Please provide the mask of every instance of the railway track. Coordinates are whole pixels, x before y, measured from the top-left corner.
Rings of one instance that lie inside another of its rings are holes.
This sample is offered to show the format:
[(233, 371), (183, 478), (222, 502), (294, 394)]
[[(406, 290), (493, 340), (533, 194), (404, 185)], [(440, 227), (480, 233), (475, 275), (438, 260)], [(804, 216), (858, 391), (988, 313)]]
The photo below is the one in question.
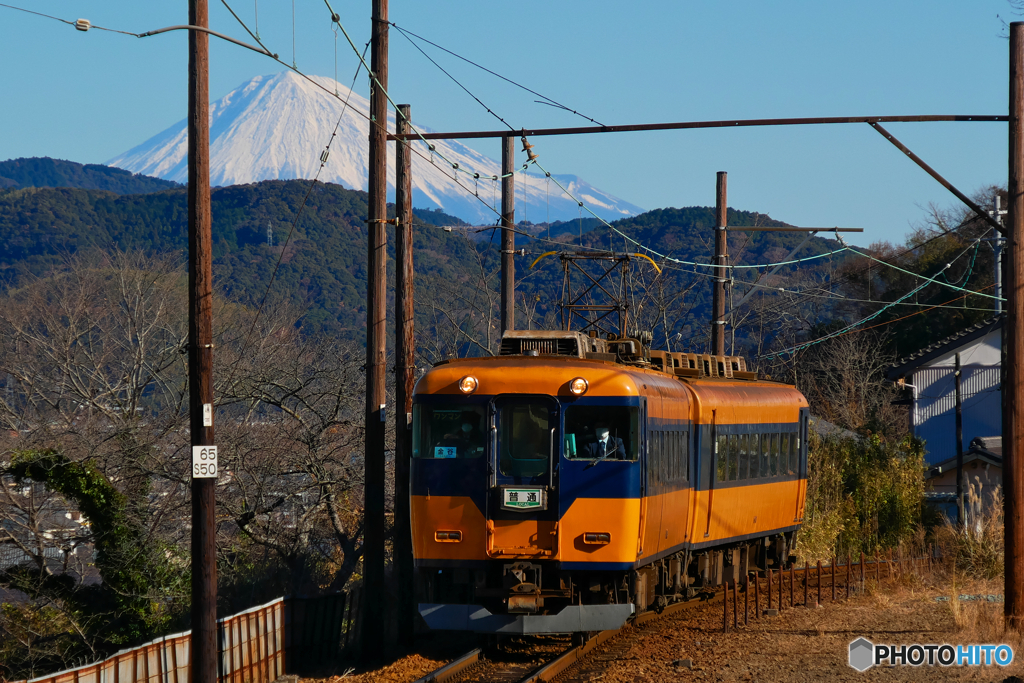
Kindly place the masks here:
[[(445, 683), (449, 682), (468, 683), (499, 681), (513, 683), (544, 683), (552, 681), (577, 664), (583, 666), (569, 680), (590, 680), (575, 678), (580, 674), (589, 674), (604, 667), (609, 660), (628, 650), (642, 634), (641, 627), (656, 619), (707, 603), (720, 601), (724, 593), (720, 592), (709, 598), (706, 596), (676, 603), (667, 607), (660, 613), (646, 612), (636, 617), (620, 629), (600, 632), (581, 645), (565, 648), (568, 638), (544, 641), (548, 650), (556, 648), (560, 651), (546, 657), (537, 651), (537, 642), (518, 653), (513, 649), (493, 658), (486, 656), (481, 649), (475, 649), (419, 679), (414, 683)], [(611, 641), (616, 641), (592, 662), (588, 662), (589, 654)], [(537, 661), (538, 655), (547, 661)], [(564, 647), (557, 648), (559, 641)]]
[[(645, 626), (660, 618), (712, 603), (724, 603), (723, 629), (738, 626), (751, 608), (757, 619), (764, 608), (766, 614), (793, 607), (816, 605), (849, 596), (851, 591), (862, 590), (866, 579), (893, 580), (895, 574), (931, 569), (934, 552), (927, 557), (900, 559), (891, 557), (860, 558), (860, 562), (852, 561), (812, 565), (768, 572), (749, 583), (743, 599), (738, 599), (735, 585), (670, 605), (660, 612), (650, 611), (640, 614), (620, 629), (600, 632), (581, 645), (565, 648), (568, 639), (546, 638), (523, 638), (518, 651), (513, 648), (498, 657), (487, 657), (481, 649), (473, 650), (420, 679), (414, 683), (468, 683), (498, 681), (513, 683), (540, 683), (558, 680), (564, 683), (583, 683), (599, 677), (611, 662), (623, 658), (644, 634)], [(748, 606), (750, 601), (757, 598), (756, 604)]]

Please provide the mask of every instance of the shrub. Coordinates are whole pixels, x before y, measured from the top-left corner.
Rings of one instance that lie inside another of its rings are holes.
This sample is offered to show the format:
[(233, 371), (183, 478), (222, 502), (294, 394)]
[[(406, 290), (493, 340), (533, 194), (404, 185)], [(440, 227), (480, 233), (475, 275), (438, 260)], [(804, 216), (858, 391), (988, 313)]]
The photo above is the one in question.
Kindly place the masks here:
[(797, 552), (801, 560), (826, 560), (833, 555), (857, 554), (862, 551), (871, 554), (882, 548), (893, 547), (913, 537), (922, 520), (924, 484), (924, 458), (922, 442), (909, 436), (896, 443), (884, 441), (876, 435), (865, 437), (822, 437), (812, 434), (809, 442), (807, 498), (804, 523), (798, 538)]

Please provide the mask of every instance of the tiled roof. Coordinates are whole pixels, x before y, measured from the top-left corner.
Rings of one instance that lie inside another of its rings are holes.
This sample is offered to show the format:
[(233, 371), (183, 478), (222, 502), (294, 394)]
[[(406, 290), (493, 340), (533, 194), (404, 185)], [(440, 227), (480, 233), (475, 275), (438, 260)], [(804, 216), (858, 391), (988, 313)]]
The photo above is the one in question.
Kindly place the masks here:
[(894, 381), (931, 360), (938, 357), (951, 350), (967, 344), (986, 335), (992, 331), (1000, 328), (1004, 319), (1004, 314), (1000, 314), (978, 323), (934, 343), (898, 361), (886, 370), (886, 379)]

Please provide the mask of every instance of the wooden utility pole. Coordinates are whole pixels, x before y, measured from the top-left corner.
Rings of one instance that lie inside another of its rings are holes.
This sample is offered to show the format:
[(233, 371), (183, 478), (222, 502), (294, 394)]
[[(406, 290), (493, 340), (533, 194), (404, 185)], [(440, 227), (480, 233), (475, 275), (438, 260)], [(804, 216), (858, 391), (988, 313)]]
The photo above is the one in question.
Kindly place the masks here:
[(514, 137), (509, 135), (502, 138), (502, 175), (501, 217), (502, 223), (500, 315), (502, 332), (515, 329), (514, 298), (515, 294), (514, 287), (515, 277), (514, 262), (515, 236), (513, 230), (515, 226), (514, 163)]
[[(214, 445), (212, 366), (212, 255), (209, 147), (208, 33), (191, 29), (188, 33), (189, 64), (187, 133), (188, 143), (189, 332), (188, 361), (190, 438), (193, 454), (191, 553), (192, 579), (190, 679), (192, 683), (216, 683), (218, 657), (216, 619), (217, 585), (215, 532), (215, 508), (216, 460), (214, 456), (212, 473), (208, 467), (206, 447)], [(189, 24), (198, 27), (208, 27), (208, 0), (189, 0)], [(200, 451), (203, 455), (202, 472), (195, 461)]]
[[(396, 271), (396, 344), (395, 477), (394, 564), (397, 583), (399, 612), (397, 624), (399, 644), (408, 647), (413, 645), (415, 612), (414, 575), (410, 521), (411, 420), (413, 391), (415, 380), (413, 237), (411, 158), (412, 154), (407, 141), (397, 141), (396, 146), (396, 256), (398, 261)], [(399, 134), (410, 132), (410, 104), (398, 105), (397, 130)]]
[(366, 336), (366, 400), (364, 449), (364, 516), (362, 616), (362, 652), (365, 659), (375, 659), (384, 640), (385, 570), (384, 543), (385, 511), (385, 440), (386, 272), (387, 236), (386, 192), (388, 52), (388, 0), (372, 0), (372, 11), (368, 196), (367, 307)]
[(956, 493), (958, 516), (958, 521), (961, 526), (966, 525), (963, 483), (963, 438), (961, 376), (961, 354), (955, 353), (954, 381), (955, 391), (955, 422), (957, 467), (956, 480)]
[(716, 187), (716, 216), (714, 268), (715, 272), (711, 329), (711, 353), (720, 356), (725, 355), (725, 286), (727, 278), (727, 270), (726, 266), (728, 258), (727, 245), (727, 172), (718, 172)]
[(1004, 590), (1005, 596), (1004, 611), (1007, 626), (1019, 632), (1024, 627), (1024, 457), (1024, 404), (1020, 393), (1024, 388), (1024, 339), (1020, 327), (1024, 314), (1024, 299), (1019, 292), (1024, 279), (1024, 243), (1020, 240), (1024, 230), (1024, 22), (1014, 22), (1010, 24), (1008, 221), (1005, 227), (1006, 244), (1004, 281), (1006, 297), (1002, 347), (1005, 359), (1002, 388), (1003, 410), (1003, 468), (1005, 542)]

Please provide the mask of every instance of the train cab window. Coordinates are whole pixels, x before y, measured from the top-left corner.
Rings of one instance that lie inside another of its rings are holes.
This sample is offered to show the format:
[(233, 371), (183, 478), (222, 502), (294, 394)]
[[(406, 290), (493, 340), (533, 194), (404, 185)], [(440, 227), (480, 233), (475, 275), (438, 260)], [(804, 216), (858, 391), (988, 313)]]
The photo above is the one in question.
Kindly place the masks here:
[(503, 475), (515, 477), (535, 477), (544, 475), (548, 471), (552, 441), (551, 434), (550, 407), (540, 403), (512, 403), (502, 406), (499, 415), (500, 425), (499, 448), (499, 469)]
[(486, 410), (484, 406), (471, 406), (452, 404), (416, 404), (413, 408), (413, 457), (433, 459), (475, 458), (482, 455), (485, 450), (487, 433), (485, 426)]
[[(572, 405), (565, 410), (564, 452), (567, 459), (588, 460), (636, 460), (639, 450), (639, 411), (636, 407), (612, 406)], [(663, 449), (663, 444), (656, 443), (655, 431), (649, 434), (651, 452)], [(608, 436), (602, 441), (605, 432)]]

